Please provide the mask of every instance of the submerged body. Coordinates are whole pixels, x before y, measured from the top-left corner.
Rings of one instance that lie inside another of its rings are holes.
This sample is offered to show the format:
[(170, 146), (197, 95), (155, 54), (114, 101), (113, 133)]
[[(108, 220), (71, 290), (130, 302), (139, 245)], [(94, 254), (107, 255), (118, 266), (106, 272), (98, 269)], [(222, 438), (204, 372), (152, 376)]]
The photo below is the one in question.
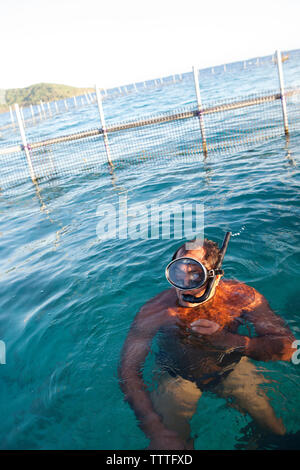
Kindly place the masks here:
[[(200, 395), (207, 390), (211, 391), (225, 398), (234, 398), (237, 406), (241, 411), (246, 412), (262, 427), (276, 434), (284, 434), (285, 430), (282, 420), (277, 418), (267, 396), (259, 386), (267, 381), (258, 372), (250, 359), (259, 361), (290, 360), (293, 353), (292, 344), (294, 337), (282, 319), (272, 311), (266, 299), (252, 287), (238, 281), (218, 279), (212, 295), (206, 302), (195, 305), (185, 301), (176, 288), (165, 290), (149, 301), (141, 308), (132, 325), (123, 348), (120, 372), (121, 386), (127, 400), (135, 412), (141, 428), (150, 439), (150, 449), (183, 449), (192, 448), (193, 444), (190, 435), (189, 421), (195, 412)], [(157, 361), (160, 367), (159, 382), (152, 393), (149, 393), (142, 377), (142, 367), (151, 347), (152, 338), (159, 332), (159, 350)], [(204, 259), (201, 251), (197, 249), (197, 253), (189, 252), (195, 259)], [(238, 328), (242, 325), (246, 326), (247, 334), (239, 334)], [(248, 327), (254, 328), (254, 336)]]
[[(243, 346), (227, 344), (213, 346), (205, 335), (201, 336), (193, 331), (191, 327), (192, 323), (200, 319), (216, 322), (219, 326), (219, 331), (225, 328), (227, 332), (236, 334), (240, 326), (247, 324), (247, 319), (244, 315), (261, 302), (260, 295), (255, 289), (235, 281), (222, 280), (213, 298), (207, 303), (192, 308), (178, 306), (175, 292), (171, 289), (168, 293), (167, 299), (169, 303), (168, 310), (170, 321), (160, 329), (159, 341), (160, 351), (158, 361), (161, 366), (172, 375), (179, 375), (185, 379), (194, 381), (202, 390), (216, 384), (220, 379), (228, 374), (240, 360), (243, 355)], [(177, 318), (174, 323), (171, 319)], [(175, 305), (171, 304), (175, 299)]]

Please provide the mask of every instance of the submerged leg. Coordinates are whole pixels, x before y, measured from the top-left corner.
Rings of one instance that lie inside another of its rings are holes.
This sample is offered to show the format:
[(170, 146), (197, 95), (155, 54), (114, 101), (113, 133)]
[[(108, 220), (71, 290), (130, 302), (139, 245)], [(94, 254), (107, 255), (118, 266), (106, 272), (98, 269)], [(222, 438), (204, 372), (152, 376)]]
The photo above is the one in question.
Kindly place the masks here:
[(270, 403), (270, 399), (259, 385), (268, 383), (262, 374), (258, 373), (254, 364), (248, 358), (243, 357), (240, 362), (230, 374), (220, 385), (217, 393), (224, 398), (234, 398), (237, 405), (240, 411), (247, 412), (253, 419), (257, 423), (264, 429), (278, 435), (285, 435), (285, 428), (282, 420), (275, 415), (275, 412)]
[(196, 412), (197, 404), (202, 392), (193, 382), (184, 379), (180, 377), (173, 377), (166, 372), (162, 375), (156, 388), (151, 392), (151, 396), (154, 407), (158, 414), (160, 414), (166, 427), (174, 431), (192, 448), (193, 443), (190, 437), (191, 430), (189, 421)]

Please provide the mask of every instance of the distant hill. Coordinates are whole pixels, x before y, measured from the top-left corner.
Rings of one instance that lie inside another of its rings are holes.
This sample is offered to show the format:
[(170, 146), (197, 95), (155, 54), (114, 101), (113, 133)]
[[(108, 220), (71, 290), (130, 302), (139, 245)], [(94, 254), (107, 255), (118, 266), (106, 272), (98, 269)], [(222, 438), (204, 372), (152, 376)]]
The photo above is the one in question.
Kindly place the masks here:
[(28, 106), (31, 104), (39, 104), (41, 100), (44, 102), (53, 101), (84, 94), (86, 92), (92, 92), (95, 90), (91, 88), (80, 88), (64, 85), (56, 84), (40, 83), (24, 88), (19, 88), (2, 90), (2, 99), (0, 102), (0, 112), (5, 112), (9, 110), (9, 105), (17, 103), (21, 106)]

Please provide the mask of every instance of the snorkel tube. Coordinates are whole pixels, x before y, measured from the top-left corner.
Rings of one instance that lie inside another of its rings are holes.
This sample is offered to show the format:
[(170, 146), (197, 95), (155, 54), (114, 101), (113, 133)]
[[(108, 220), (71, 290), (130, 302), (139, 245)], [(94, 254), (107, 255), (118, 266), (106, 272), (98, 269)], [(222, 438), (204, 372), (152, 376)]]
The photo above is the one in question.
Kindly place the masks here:
[(198, 304), (202, 303), (208, 300), (211, 294), (216, 281), (218, 275), (223, 276), (224, 272), (221, 268), (222, 264), (228, 245), (231, 236), (231, 232), (227, 232), (224, 238), (224, 240), (221, 248), (220, 253), (219, 259), (215, 268), (209, 271), (209, 277), (205, 291), (202, 296), (196, 297), (190, 294), (182, 294), (182, 299), (186, 302)]

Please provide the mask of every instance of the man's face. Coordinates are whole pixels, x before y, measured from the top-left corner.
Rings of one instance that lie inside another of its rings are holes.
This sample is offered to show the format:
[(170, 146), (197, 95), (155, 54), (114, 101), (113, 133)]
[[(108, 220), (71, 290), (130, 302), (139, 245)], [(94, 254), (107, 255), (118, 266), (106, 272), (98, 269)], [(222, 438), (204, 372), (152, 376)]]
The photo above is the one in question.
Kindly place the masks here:
[[(211, 269), (211, 268), (204, 259), (205, 253), (205, 249), (202, 247), (195, 250), (184, 251), (183, 249), (179, 250), (176, 258), (183, 257), (181, 256), (192, 258), (202, 263), (207, 269)], [(203, 286), (198, 289), (188, 290), (183, 291), (176, 288), (177, 297), (180, 305), (186, 307), (194, 307), (200, 304), (195, 303), (190, 303), (183, 300), (182, 294), (190, 294), (196, 297), (201, 297), (205, 290), (206, 286)], [(182, 265), (180, 274), (178, 273), (182, 280), (188, 282), (189, 277), (194, 275), (193, 270), (196, 269), (191, 266), (187, 265)]]

